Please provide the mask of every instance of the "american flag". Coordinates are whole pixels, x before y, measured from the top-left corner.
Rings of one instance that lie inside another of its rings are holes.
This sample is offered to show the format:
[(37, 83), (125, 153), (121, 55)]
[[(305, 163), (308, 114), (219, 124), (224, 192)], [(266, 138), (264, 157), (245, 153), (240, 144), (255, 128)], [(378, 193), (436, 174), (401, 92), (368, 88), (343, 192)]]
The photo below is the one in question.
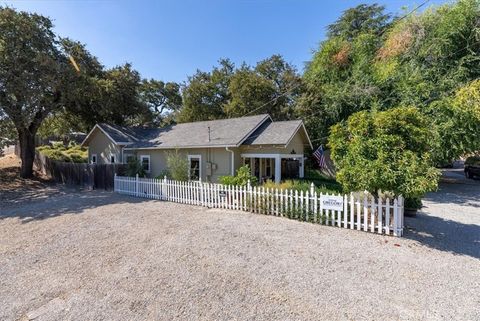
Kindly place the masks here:
[(325, 156), (323, 148), (323, 145), (320, 145), (318, 149), (313, 153), (313, 155), (317, 161), (320, 168), (322, 168), (326, 167), (326, 163)]

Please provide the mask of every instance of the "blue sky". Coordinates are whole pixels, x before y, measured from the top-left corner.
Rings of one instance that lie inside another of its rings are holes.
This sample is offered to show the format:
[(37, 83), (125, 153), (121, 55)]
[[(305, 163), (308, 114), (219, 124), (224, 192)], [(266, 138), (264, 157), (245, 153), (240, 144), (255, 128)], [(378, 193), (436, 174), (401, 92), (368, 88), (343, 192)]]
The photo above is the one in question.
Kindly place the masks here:
[[(106, 0), (98, 1), (87, 0), (83, 1), (0, 1), (21, 10), (32, 11), (49, 16), (54, 20), (55, 29), (59, 35), (68, 37), (86, 44), (89, 51), (108, 67), (130, 62), (146, 78), (154, 78), (166, 81), (184, 81), (198, 69), (209, 70), (222, 57), (227, 57), (238, 64), (244, 61), (251, 65), (273, 54), (280, 54), (302, 72), (305, 61), (311, 59), (311, 53), (323, 38), (326, 26), (336, 20), (343, 10), (369, 1), (345, 0), (325, 1), (303, 0), (212, 0), (128, 1)], [(377, 1), (385, 5), (390, 12), (401, 13), (403, 7), (412, 8), (424, 1), (395, 0)], [(428, 5), (446, 2), (440, 0), (431, 0)]]

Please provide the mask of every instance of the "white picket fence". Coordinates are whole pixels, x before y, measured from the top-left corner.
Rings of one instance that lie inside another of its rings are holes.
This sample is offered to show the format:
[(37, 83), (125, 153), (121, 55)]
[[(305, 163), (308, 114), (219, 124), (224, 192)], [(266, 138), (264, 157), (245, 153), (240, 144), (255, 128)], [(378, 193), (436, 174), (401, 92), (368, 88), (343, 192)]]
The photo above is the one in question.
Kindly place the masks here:
[(327, 196), (333, 196), (333, 194), (317, 194), (312, 183), (310, 191), (283, 190), (253, 186), (232, 186), (194, 181), (185, 182), (163, 179), (115, 176), (114, 183), (114, 191), (120, 193), (134, 196), (193, 205), (245, 211), (270, 215), (281, 216), (304, 221), (395, 236), (402, 236), (404, 224), (404, 201), (402, 197), (391, 199), (376, 198), (366, 193), (358, 193), (347, 195), (335, 195), (343, 198), (343, 210), (326, 209), (322, 202)]

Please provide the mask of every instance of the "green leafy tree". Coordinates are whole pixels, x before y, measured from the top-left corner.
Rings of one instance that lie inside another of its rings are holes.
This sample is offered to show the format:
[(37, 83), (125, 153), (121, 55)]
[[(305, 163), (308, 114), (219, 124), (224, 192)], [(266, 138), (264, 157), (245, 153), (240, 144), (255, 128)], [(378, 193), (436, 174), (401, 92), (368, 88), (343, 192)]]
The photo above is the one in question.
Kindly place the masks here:
[(437, 130), (440, 139), (435, 149), (435, 160), (440, 164), (447, 163), (463, 155), (480, 151), (480, 80), (475, 80), (458, 90), (453, 97), (448, 97), (430, 105), (430, 117)]
[(346, 192), (367, 190), (372, 193), (385, 191), (411, 198), (421, 197), (427, 192), (436, 189), (440, 173), (433, 166), (431, 152), (435, 134), (432, 130), (427, 117), (423, 116), (416, 108), (408, 107), (400, 107), (381, 112), (375, 112), (361, 111), (350, 116), (347, 121), (342, 122), (332, 127), (329, 142), (332, 158), (337, 168), (337, 179), (342, 185)]
[(302, 89), (301, 77), (293, 66), (285, 62), (281, 56), (274, 55), (269, 58), (258, 62), (255, 67), (243, 64), (238, 69), (228, 60), (221, 60), (220, 65), (209, 72), (198, 71), (194, 76), (190, 77), (183, 91), (183, 106), (177, 118), (181, 122), (205, 120), (269, 113), (275, 119), (282, 120), (294, 118), (295, 101)]
[(143, 80), (140, 89), (140, 100), (148, 107), (152, 114), (152, 123), (155, 125), (165, 125), (171, 117), (171, 115), (179, 110), (182, 104), (182, 99), (180, 91), (180, 85), (176, 83), (159, 81), (154, 79)]
[(182, 92), (183, 102), (183, 106), (177, 118), (178, 122), (187, 122), (225, 118), (223, 107), (230, 99), (228, 87), (235, 68), (233, 63), (227, 59), (223, 59), (219, 61), (220, 66), (216, 67), (210, 72), (205, 72), (198, 70), (195, 75), (189, 77), (186, 85)]
[(391, 19), (391, 15), (385, 13), (385, 7), (375, 3), (370, 5), (365, 4), (361, 4), (353, 8), (348, 9), (344, 11), (340, 18), (336, 20), (333, 24), (329, 25), (327, 29), (327, 37), (340, 37), (349, 40), (354, 38), (361, 33), (368, 33), (379, 34), (387, 27)]
[(51, 21), (47, 18), (39, 15), (16, 11), (10, 8), (0, 7), (0, 108), (15, 127), (20, 145), (20, 154), (22, 162), (20, 174), (24, 179), (33, 176), (33, 164), (35, 153), (35, 143), (34, 138), (43, 120), (53, 111), (59, 109), (62, 105), (62, 94), (70, 77), (74, 77), (73, 70), (61, 48), (59, 40), (54, 34)]

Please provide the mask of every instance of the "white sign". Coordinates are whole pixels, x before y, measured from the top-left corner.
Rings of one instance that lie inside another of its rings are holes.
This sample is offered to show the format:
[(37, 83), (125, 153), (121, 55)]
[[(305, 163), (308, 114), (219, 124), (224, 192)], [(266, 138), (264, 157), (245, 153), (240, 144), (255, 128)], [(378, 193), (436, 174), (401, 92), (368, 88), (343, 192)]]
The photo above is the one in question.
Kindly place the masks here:
[(343, 211), (343, 203), (344, 201), (343, 196), (336, 196), (322, 195), (320, 199), (321, 204), (323, 209), (341, 211)]

